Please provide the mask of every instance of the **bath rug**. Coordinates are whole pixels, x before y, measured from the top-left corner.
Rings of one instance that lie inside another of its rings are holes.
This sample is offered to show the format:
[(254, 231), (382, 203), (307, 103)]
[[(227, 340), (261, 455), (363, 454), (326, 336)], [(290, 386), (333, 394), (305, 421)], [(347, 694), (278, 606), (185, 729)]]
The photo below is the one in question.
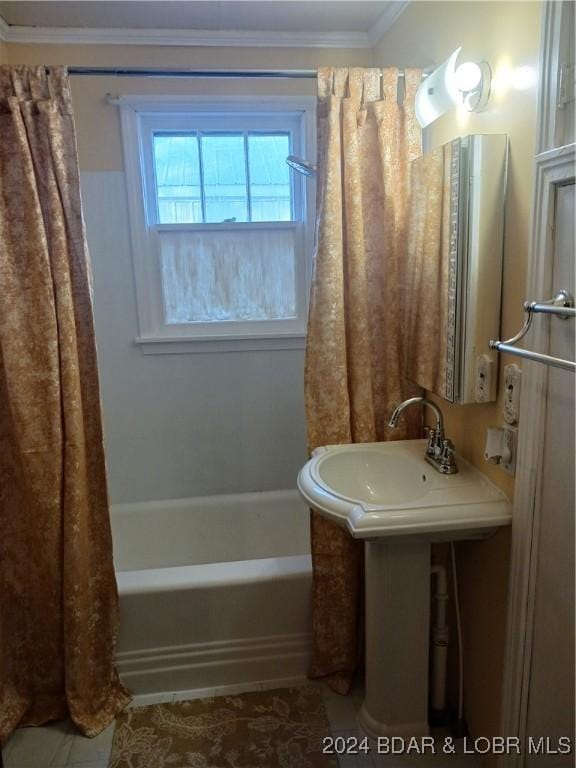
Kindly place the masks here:
[(323, 740), (330, 732), (321, 693), (316, 687), (304, 687), (253, 692), (238, 695), (162, 704), (126, 710), (117, 717), (109, 768), (335, 768), (338, 764), (336, 758), (322, 753)]

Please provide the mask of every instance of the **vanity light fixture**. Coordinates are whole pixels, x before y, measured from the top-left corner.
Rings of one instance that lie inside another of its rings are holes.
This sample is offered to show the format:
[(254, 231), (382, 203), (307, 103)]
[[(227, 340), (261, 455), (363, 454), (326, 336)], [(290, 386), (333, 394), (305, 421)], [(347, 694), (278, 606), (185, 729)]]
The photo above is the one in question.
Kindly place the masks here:
[(461, 104), (468, 111), (480, 111), (485, 108), (490, 94), (491, 70), (488, 62), (465, 62), (457, 66), (457, 60), (461, 50), (460, 46), (438, 67), (422, 81), (416, 93), (415, 108), (418, 121), (423, 128), (427, 126), (456, 105)]

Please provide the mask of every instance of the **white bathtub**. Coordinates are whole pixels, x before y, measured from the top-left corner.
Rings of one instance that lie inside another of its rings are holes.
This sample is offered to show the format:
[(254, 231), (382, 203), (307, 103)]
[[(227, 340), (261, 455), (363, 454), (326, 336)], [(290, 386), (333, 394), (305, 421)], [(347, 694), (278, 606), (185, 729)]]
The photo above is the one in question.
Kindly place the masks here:
[(309, 535), (309, 512), (295, 491), (267, 492), (115, 505), (111, 509), (115, 561), (120, 599), (120, 633), (117, 658), (121, 678), (134, 694), (188, 691), (304, 679), (309, 661), (311, 570)]

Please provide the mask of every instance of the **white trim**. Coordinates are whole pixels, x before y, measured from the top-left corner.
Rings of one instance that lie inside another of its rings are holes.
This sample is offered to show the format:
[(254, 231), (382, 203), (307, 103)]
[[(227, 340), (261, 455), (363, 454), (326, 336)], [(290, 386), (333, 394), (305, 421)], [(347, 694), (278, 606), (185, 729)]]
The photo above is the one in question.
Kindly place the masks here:
[(218, 222), (175, 224), (156, 224), (152, 226), (153, 230), (159, 233), (182, 232), (233, 231), (282, 230), (293, 230), (297, 228), (298, 222), (294, 220), (280, 220), (269, 222), (252, 221), (240, 222)]
[(306, 675), (276, 678), (263, 681), (243, 683), (186, 690), (171, 691), (149, 694), (134, 695), (128, 707), (130, 709), (164, 703), (175, 702), (215, 697), (228, 696), (251, 692), (272, 690), (278, 688), (286, 688), (297, 687), (312, 684)]
[(308, 668), (311, 643), (311, 635), (307, 633), (215, 641), (178, 646), (144, 649), (117, 653), (116, 659), (121, 679), (132, 692), (140, 696), (167, 691), (176, 692), (175, 697), (195, 697), (207, 689), (245, 685), (262, 685), (283, 678), (304, 679)]
[(563, 115), (560, 111), (559, 106), (560, 69), (567, 51), (568, 42), (566, 36), (569, 24), (573, 24), (573, 20), (567, 12), (567, 3), (561, 1), (555, 2), (549, 0), (544, 3), (543, 13), (540, 64), (541, 80), (540, 84), (538, 110), (538, 119), (536, 137), (536, 153), (541, 153), (565, 143), (561, 135), (563, 126)]
[(0, 14), (0, 42), (8, 42), (8, 39), (10, 30), (9, 26)]
[(306, 334), (277, 334), (271, 335), (236, 337), (214, 337), (196, 338), (174, 337), (137, 337), (134, 343), (141, 347), (142, 354), (180, 354), (234, 352), (290, 350), (304, 349), (306, 345)]
[[(501, 732), (510, 736), (519, 736), (524, 744), (528, 702), (528, 686), (530, 669), (535, 593), (534, 576), (538, 558), (539, 531), (541, 512), (541, 493), (548, 368), (526, 360), (523, 367), (523, 377), (513, 518), (509, 597), (503, 695), (502, 724)], [(536, 157), (536, 177), (532, 242), (528, 275), (527, 300), (545, 299), (552, 295), (555, 288), (552, 284), (552, 231), (556, 186), (574, 179), (575, 174), (576, 144), (546, 151)], [(530, 340), (530, 347), (546, 354), (549, 349), (549, 334), (545, 322), (535, 323)], [(523, 757), (510, 755), (502, 759), (501, 766), (523, 766)]]
[(232, 30), (157, 29), (107, 28), (11, 26), (3, 22), (0, 31), (4, 40), (10, 43), (26, 43), (64, 45), (72, 44), (97, 45), (181, 46), (188, 47), (230, 47), (347, 48), (371, 48), (369, 34), (365, 32), (299, 32)]
[(143, 314), (144, 297), (152, 294), (155, 289), (154, 285), (149, 285), (145, 279), (143, 270), (137, 268), (137, 254), (143, 254), (147, 253), (149, 246), (146, 227), (145, 212), (143, 202), (144, 191), (142, 185), (140, 150), (136, 137), (138, 136), (138, 112), (128, 104), (120, 109), (124, 162), (124, 166), (127, 195), (131, 251), (132, 269), (135, 287), (138, 325), (139, 333), (146, 327), (146, 318)]
[(545, 2), (543, 11), (541, 41), (540, 68), (541, 76), (538, 103), (538, 115), (536, 137), (536, 150), (538, 154), (555, 146), (555, 140), (557, 110), (556, 106), (558, 89), (560, 40), (561, 34), (562, 10), (562, 2)]
[(409, 4), (409, 0), (393, 0), (386, 8), (366, 33), (370, 44), (373, 48), (381, 40), (384, 35), (394, 24), (406, 9)]
[[(501, 734), (525, 737), (534, 604), (534, 573), (538, 555), (538, 534), (541, 511), (540, 494), (543, 467), (542, 456), (544, 440), (547, 387), (547, 366), (527, 361), (523, 364), (523, 378), (513, 514), (510, 574), (501, 725)], [(575, 144), (554, 149), (558, 136), (558, 112), (557, 108), (558, 72), (561, 61), (563, 2), (545, 2), (543, 6), (541, 47), (539, 57), (541, 78), (539, 92), (537, 118), (534, 198), (532, 210), (532, 230), (526, 294), (528, 300), (545, 299), (552, 295), (552, 232), (555, 186), (574, 177)], [(530, 348), (546, 353), (550, 347), (545, 323), (535, 323), (530, 339)], [(520, 768), (524, 763), (524, 757), (511, 754), (500, 758), (497, 764), (511, 768)]]

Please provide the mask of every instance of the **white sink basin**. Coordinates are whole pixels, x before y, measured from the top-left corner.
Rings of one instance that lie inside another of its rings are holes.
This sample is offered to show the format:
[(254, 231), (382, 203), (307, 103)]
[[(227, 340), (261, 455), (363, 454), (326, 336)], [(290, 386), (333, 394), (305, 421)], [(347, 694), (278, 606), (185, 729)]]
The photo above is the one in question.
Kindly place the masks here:
[(430, 488), (430, 471), (423, 472), (419, 462), (407, 456), (386, 449), (385, 445), (379, 444), (379, 450), (364, 445), (354, 446), (354, 450), (327, 450), (311, 468), (311, 475), (322, 488), (337, 495), (340, 499), (347, 499), (355, 503), (359, 501), (371, 505), (382, 505), (387, 506), (407, 503), (423, 497)]
[(342, 445), (318, 448), (299, 474), (298, 485), (301, 495), (317, 511), (349, 529), (355, 538), (372, 538), (413, 534), (425, 535), (430, 540), (484, 537), (494, 532), (498, 527), (511, 524), (511, 507), (506, 497), (479, 472), (462, 459), (457, 458), (459, 473), (452, 475), (442, 475), (424, 460), (426, 440), (407, 440), (378, 443)]

